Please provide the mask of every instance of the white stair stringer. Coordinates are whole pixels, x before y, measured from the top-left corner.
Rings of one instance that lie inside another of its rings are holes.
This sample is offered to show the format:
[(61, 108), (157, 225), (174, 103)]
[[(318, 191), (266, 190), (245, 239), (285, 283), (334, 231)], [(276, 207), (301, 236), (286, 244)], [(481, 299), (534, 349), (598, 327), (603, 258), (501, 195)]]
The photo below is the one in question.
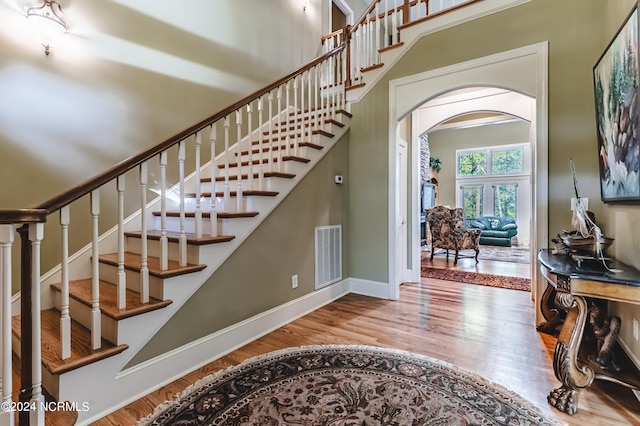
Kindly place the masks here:
[[(131, 394), (117, 384), (117, 378), (129, 362), (198, 289), (259, 225), (347, 131), (349, 127), (347, 123), (344, 127), (332, 126), (333, 138), (315, 135), (311, 138), (323, 149), (307, 149), (304, 156), (309, 159), (309, 163), (297, 163), (289, 168), (295, 170), (296, 176), (290, 179), (269, 178), (270, 190), (277, 191), (278, 195), (274, 197), (257, 197), (252, 206), (259, 214), (254, 217), (219, 219), (219, 234), (236, 236), (233, 240), (223, 243), (191, 247), (194, 252), (188, 262), (208, 265), (202, 271), (159, 280), (159, 289), (155, 289), (152, 281), (151, 295), (164, 300), (172, 300), (172, 304), (160, 309), (117, 321), (109, 320), (103, 313), (103, 330), (106, 338), (117, 339), (118, 344), (127, 344), (129, 348), (121, 353), (54, 377), (43, 371), (45, 387), (60, 401), (86, 402), (90, 408), (89, 412), (79, 412), (78, 424), (95, 417), (97, 413), (106, 414), (125, 402), (141, 396), (136, 390)], [(56, 306), (55, 298), (49, 288), (49, 284), (59, 279), (59, 273), (54, 271), (42, 280), (43, 298), (43, 309)], [(113, 235), (103, 235), (101, 239), (100, 253), (114, 252), (116, 248)], [(174, 377), (158, 377), (155, 372), (153, 383), (139, 384), (150, 391), (160, 383), (166, 382)], [(133, 215), (127, 219), (126, 229), (134, 231), (140, 222), (139, 216)], [(128, 287), (134, 288), (137, 282), (136, 273), (127, 272)], [(90, 317), (84, 313), (73, 317), (83, 324)], [(193, 219), (188, 219), (186, 232), (193, 232)], [(80, 271), (72, 274), (71, 279), (79, 278), (84, 274)], [(208, 232), (209, 220), (203, 220), (204, 232)], [(188, 187), (194, 186), (194, 175), (189, 177)], [(135, 244), (128, 243), (127, 250), (135, 251)], [(154, 209), (156, 201), (149, 204), (148, 213)], [(185, 365), (185, 374), (194, 367)], [(343, 115), (342, 122), (348, 123), (348, 117)], [(178, 218), (167, 218), (168, 227), (170, 222)], [(205, 171), (209, 166), (203, 166), (203, 177)], [(152, 222), (159, 218), (148, 217)], [(235, 190), (235, 180), (230, 189)], [(87, 256), (82, 253), (73, 256)]]

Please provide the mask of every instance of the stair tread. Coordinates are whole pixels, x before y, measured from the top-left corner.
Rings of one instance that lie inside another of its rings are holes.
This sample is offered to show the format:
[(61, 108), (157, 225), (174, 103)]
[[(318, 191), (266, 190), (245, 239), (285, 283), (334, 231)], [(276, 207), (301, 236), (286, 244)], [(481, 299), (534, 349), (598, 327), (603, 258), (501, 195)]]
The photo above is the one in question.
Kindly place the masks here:
[[(202, 237), (198, 238), (195, 233), (186, 233), (187, 239), (187, 244), (194, 245), (205, 245), (226, 242), (233, 240), (236, 236), (228, 235), (221, 235), (215, 236), (203, 235)], [(147, 238), (153, 240), (159, 240), (163, 233), (159, 230), (147, 230)], [(180, 233), (173, 231), (166, 231), (166, 235), (169, 242), (178, 242), (180, 237)], [(135, 238), (141, 238), (141, 231), (131, 231), (125, 232), (125, 236)]]
[[(275, 171), (264, 171), (264, 178), (275, 177), (289, 179), (293, 179), (296, 175), (292, 173), (281, 172)], [(216, 182), (225, 181), (225, 176), (216, 176), (215, 178)], [(245, 173), (241, 175), (241, 180), (247, 180), (249, 175)], [(237, 174), (229, 176), (229, 180), (237, 180)], [(200, 182), (211, 182), (211, 178), (202, 178)], [(254, 173), (253, 176), (254, 180), (259, 178), (259, 173)]]
[[(71, 357), (65, 360), (61, 360), (60, 333), (60, 312), (56, 309), (41, 310), (41, 318), (42, 364), (50, 373), (55, 375), (64, 373), (120, 353), (129, 347), (125, 344), (115, 345), (103, 338), (101, 342), (101, 349), (92, 350), (91, 346), (91, 331), (74, 320), (71, 320)], [(12, 317), (12, 332), (19, 340), (20, 336), (20, 315)]]
[[(276, 196), (280, 193), (276, 191), (256, 190), (251, 189), (247, 189), (242, 191), (243, 196), (264, 196), (271, 197)], [(201, 197), (207, 198), (211, 198), (212, 195), (211, 192), (202, 192)], [(187, 198), (193, 198), (197, 197), (195, 193), (186, 193), (185, 196)], [(224, 196), (224, 191), (216, 191), (216, 197), (220, 197)], [(230, 196), (234, 197), (237, 196), (237, 191), (230, 191)]]
[[(204, 269), (208, 266), (204, 264), (197, 265), (195, 264), (188, 264), (185, 266), (180, 266), (178, 261), (168, 260), (168, 269), (163, 271), (160, 267), (160, 258), (148, 255), (147, 262), (149, 271), (149, 275), (161, 278), (167, 278), (199, 271)], [(142, 260), (140, 255), (135, 253), (125, 252), (124, 257), (124, 264), (126, 269), (139, 272), (141, 268)], [(106, 264), (113, 266), (118, 266), (118, 253), (112, 253), (108, 254), (104, 254), (99, 257), (100, 262)]]
[(380, 48), (378, 51), (381, 53), (401, 47), (404, 45), (404, 42), (399, 42), (394, 44), (393, 44), (383, 48)]
[[(100, 280), (100, 308), (104, 314), (115, 320), (120, 320), (162, 308), (172, 303), (172, 300), (161, 300), (150, 297), (148, 303), (142, 303), (140, 299), (140, 293), (129, 289), (126, 290), (126, 308), (122, 309), (118, 309), (117, 296), (117, 285)], [(92, 303), (92, 280), (89, 279), (69, 281), (69, 293), (70, 297), (90, 307)], [(51, 286), (54, 290), (61, 291), (61, 284), (57, 283)]]
[[(260, 212), (217, 212), (217, 218), (248, 218), (257, 216)], [(167, 211), (166, 213), (167, 217), (180, 217), (180, 212), (176, 211)], [(202, 211), (202, 218), (210, 218), (210, 211)], [(185, 212), (185, 216), (190, 218), (195, 217), (195, 212)], [(162, 212), (154, 211), (153, 214), (155, 216), (160, 216)]]
[[(319, 150), (323, 149), (324, 146), (310, 142), (300, 142), (298, 147), (308, 147)], [(280, 145), (273, 147), (268, 146), (263, 148), (263, 152), (268, 152), (273, 149), (274, 151), (283, 150), (287, 149), (286, 145)], [(256, 154), (260, 152), (259, 148), (256, 148), (251, 151)], [(247, 150), (241, 152), (241, 155), (246, 155), (250, 152)], [(251, 145), (259, 145), (259, 141), (253, 141)], [(289, 148), (294, 149), (296, 144), (291, 143)]]
[[(312, 160), (302, 157), (289, 155), (282, 157), (282, 161), (294, 161), (303, 163), (307, 163)], [(252, 160), (251, 162), (253, 165), (266, 164), (270, 161), (267, 157), (261, 161), (258, 159)], [(238, 162), (228, 163), (229, 168), (233, 168), (238, 166)], [(240, 162), (241, 166), (249, 166), (249, 160)], [(224, 169), (226, 166), (226, 164), (219, 164), (218, 167), (220, 169)], [(279, 158), (274, 157), (272, 162), (277, 162)]]

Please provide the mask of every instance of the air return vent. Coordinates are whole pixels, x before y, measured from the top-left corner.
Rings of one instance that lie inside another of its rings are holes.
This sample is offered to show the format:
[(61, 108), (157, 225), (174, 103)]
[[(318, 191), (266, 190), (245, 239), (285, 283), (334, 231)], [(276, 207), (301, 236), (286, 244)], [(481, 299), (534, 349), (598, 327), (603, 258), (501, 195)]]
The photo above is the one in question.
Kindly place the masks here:
[(315, 228), (315, 288), (318, 289), (338, 281), (342, 280), (342, 240), (341, 225), (323, 226)]

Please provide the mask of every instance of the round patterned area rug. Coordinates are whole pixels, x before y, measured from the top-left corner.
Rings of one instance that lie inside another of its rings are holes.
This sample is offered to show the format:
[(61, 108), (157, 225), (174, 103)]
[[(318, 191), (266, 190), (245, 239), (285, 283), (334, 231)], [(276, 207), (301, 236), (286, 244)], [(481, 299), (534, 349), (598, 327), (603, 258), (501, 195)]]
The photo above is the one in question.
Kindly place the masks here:
[(176, 400), (160, 405), (153, 414), (139, 422), (139, 425), (253, 425), (267, 426), (288, 425), (387, 425), (392, 426), (443, 425), (559, 425), (555, 421), (547, 417), (536, 407), (518, 395), (479, 376), (462, 371), (444, 362), (420, 355), (402, 351), (365, 346), (346, 346), (331, 345), (292, 348), (253, 358), (219, 373), (208, 376), (186, 390)]

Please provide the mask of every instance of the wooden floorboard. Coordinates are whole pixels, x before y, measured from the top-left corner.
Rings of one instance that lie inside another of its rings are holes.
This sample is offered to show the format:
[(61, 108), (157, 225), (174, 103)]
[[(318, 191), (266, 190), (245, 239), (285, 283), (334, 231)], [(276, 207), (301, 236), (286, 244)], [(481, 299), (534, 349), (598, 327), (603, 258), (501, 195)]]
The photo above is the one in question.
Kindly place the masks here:
[[(94, 423), (99, 426), (112, 425), (130, 425), (152, 412), (155, 406), (172, 398), (186, 387), (202, 377), (241, 362), (247, 358), (288, 347), (327, 344), (360, 344), (402, 349), (427, 355), (450, 363), (462, 369), (479, 374), (518, 393), (565, 424), (582, 426), (603, 425), (640, 425), (640, 404), (628, 390), (613, 384), (597, 382), (581, 394), (578, 413), (573, 416), (563, 415), (548, 405), (546, 398), (549, 392), (560, 384), (554, 376), (552, 365), (555, 337), (537, 332), (534, 325), (534, 307), (529, 292), (481, 286), (433, 279), (424, 279), (419, 283), (406, 283), (401, 286), (400, 299), (396, 301), (384, 300), (353, 294), (348, 295), (291, 323), (168, 385), (161, 388)], [(493, 268), (493, 274), (502, 267), (483, 261), (484, 267)], [(529, 266), (525, 265), (522, 269), (527, 275)], [(460, 268), (466, 267), (461, 260)]]

